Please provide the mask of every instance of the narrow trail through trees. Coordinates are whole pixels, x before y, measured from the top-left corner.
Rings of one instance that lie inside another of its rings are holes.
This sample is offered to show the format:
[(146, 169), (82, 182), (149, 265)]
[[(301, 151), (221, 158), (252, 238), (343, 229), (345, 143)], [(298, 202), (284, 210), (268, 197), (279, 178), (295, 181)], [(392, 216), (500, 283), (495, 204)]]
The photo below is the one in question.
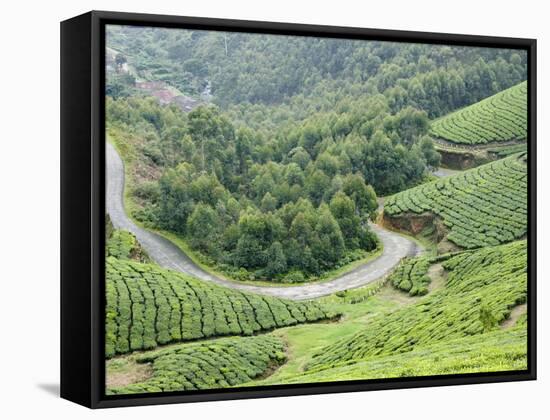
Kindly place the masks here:
[(347, 289), (356, 288), (370, 283), (389, 273), (404, 257), (418, 255), (422, 250), (418, 244), (403, 236), (375, 224), (370, 225), (383, 244), (383, 251), (380, 256), (330, 281), (294, 286), (258, 286), (230, 281), (210, 274), (197, 265), (176, 245), (162, 236), (137, 226), (127, 215), (124, 208), (124, 189), (125, 179), (123, 161), (111, 143), (106, 144), (106, 176), (107, 182), (106, 201), (107, 211), (115, 228), (127, 230), (134, 234), (142, 246), (153, 260), (162, 267), (185, 273), (202, 280), (211, 282), (234, 289), (295, 300), (313, 299)]

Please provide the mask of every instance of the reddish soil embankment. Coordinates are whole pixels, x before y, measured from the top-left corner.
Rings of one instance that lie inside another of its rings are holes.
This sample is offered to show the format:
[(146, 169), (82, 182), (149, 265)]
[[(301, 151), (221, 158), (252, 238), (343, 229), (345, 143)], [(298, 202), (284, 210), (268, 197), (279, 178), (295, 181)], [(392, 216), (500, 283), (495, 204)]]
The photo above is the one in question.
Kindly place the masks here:
[(441, 156), (441, 165), (448, 168), (461, 170), (470, 169), (489, 162), (490, 160), (485, 151), (471, 151), (459, 150), (437, 149)]
[(401, 231), (416, 237), (421, 237), (429, 240), (437, 244), (437, 250), (439, 254), (459, 250), (457, 246), (446, 239), (448, 231), (441, 218), (433, 213), (427, 212), (419, 214), (409, 212), (400, 214), (399, 216), (390, 216), (383, 212), (378, 222), (390, 230)]

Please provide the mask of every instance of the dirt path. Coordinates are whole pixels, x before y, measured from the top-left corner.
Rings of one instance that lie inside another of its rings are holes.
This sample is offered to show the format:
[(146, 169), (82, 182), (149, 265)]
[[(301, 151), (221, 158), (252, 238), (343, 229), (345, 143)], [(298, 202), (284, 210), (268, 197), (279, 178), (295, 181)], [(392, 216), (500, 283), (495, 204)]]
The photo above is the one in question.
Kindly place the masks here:
[(112, 145), (107, 143), (106, 151), (107, 191), (107, 211), (115, 228), (127, 230), (133, 233), (151, 258), (160, 266), (185, 273), (205, 281), (216, 283), (223, 286), (235, 289), (296, 300), (302, 300), (315, 298), (331, 294), (338, 291), (363, 286), (376, 280), (390, 272), (404, 257), (418, 255), (422, 250), (414, 241), (372, 223), (371, 227), (378, 236), (383, 244), (384, 249), (380, 256), (331, 281), (295, 286), (278, 287), (274, 286), (257, 286), (239, 283), (220, 278), (205, 271), (194, 263), (183, 251), (170, 241), (154, 233), (135, 225), (127, 216), (123, 205), (124, 181), (124, 169), (122, 160)]
[(511, 311), (509, 318), (508, 318), (501, 323), (501, 328), (505, 329), (513, 327), (516, 323), (519, 317), (525, 313), (527, 312), (527, 304), (522, 304), (515, 306)]
[(428, 286), (428, 292), (430, 293), (443, 287), (445, 283), (447, 274), (441, 263), (437, 263), (430, 266), (428, 270), (427, 275), (430, 277), (431, 281)]
[(509, 146), (521, 144), (525, 144), (525, 140), (516, 140), (504, 141), (498, 142), (498, 141), (482, 144), (473, 144), (455, 143), (444, 139), (438, 138), (434, 138), (433, 140), (436, 146), (439, 145), (445, 148), (466, 151), (481, 150), (485, 150), (497, 147), (505, 146)]

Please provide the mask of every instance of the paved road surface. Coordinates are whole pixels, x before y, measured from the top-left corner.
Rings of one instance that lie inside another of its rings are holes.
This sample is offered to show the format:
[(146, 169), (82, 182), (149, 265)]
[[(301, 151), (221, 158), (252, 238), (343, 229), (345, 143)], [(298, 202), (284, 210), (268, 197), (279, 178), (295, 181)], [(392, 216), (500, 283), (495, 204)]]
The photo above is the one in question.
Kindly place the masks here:
[(440, 167), (432, 173), (434, 175), (441, 178), (450, 176), (458, 174), (464, 172), (464, 171), (445, 168)]
[(382, 242), (384, 247), (382, 255), (335, 279), (322, 283), (309, 284), (298, 286), (277, 287), (259, 286), (238, 283), (222, 279), (206, 272), (199, 267), (182, 251), (170, 241), (154, 233), (135, 225), (126, 215), (123, 202), (124, 178), (124, 169), (122, 160), (112, 145), (107, 142), (107, 200), (107, 211), (115, 228), (128, 230), (134, 234), (142, 246), (151, 258), (162, 267), (179, 271), (193, 276), (205, 281), (212, 282), (235, 289), (296, 300), (301, 300), (315, 298), (331, 294), (338, 291), (362, 286), (372, 282), (389, 273), (399, 262), (403, 257), (416, 255), (422, 250), (416, 243), (400, 235), (375, 225), (370, 225)]

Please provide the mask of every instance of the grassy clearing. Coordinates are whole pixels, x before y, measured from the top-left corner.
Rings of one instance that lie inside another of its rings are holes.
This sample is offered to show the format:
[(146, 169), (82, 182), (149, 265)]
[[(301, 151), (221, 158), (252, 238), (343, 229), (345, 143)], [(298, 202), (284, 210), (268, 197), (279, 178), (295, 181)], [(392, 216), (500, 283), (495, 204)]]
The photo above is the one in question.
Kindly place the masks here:
[(311, 359), (311, 354), (336, 341), (351, 337), (365, 328), (377, 314), (388, 314), (400, 305), (388, 299), (372, 296), (360, 303), (354, 304), (348, 303), (345, 299), (334, 296), (321, 299), (323, 303), (330, 309), (344, 314), (340, 322), (327, 324), (309, 324), (275, 330), (273, 334), (282, 338), (287, 344), (287, 351), (288, 361), (270, 378), (270, 382), (277, 383), (278, 378), (301, 374), (304, 368)]

